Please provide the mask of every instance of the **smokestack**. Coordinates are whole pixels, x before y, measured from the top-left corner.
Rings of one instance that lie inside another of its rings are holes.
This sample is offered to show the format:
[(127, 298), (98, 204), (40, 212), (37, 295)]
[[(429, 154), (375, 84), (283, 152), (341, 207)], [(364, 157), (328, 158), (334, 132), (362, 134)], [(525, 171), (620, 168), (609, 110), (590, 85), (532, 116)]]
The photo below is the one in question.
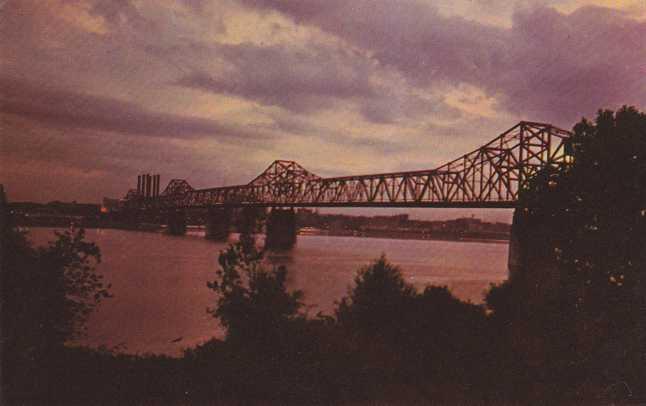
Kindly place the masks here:
[(141, 175), (138, 175), (137, 182), (137, 194), (140, 195), (141, 193)]
[(150, 174), (147, 174), (146, 177), (146, 197), (148, 198), (152, 197), (151, 196), (152, 179)]
[(160, 176), (158, 173), (156, 176), (156, 189), (155, 196), (158, 197), (160, 193)]

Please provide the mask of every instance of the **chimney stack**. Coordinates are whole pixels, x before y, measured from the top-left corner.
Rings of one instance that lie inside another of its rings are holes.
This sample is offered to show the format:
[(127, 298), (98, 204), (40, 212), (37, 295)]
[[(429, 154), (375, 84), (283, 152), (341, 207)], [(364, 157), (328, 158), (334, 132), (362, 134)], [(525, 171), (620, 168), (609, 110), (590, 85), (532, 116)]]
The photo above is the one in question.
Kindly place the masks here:
[(158, 175), (154, 174), (156, 175), (153, 175), (153, 184), (152, 193), (152, 197), (155, 198), (157, 197), (158, 183)]
[(161, 179), (159, 174), (152, 175), (150, 174), (142, 174), (137, 176), (137, 194), (143, 197), (148, 198), (156, 198), (160, 196), (160, 184)]
[(152, 181), (151, 176), (150, 174), (146, 174), (146, 198), (150, 198), (151, 196), (151, 191)]

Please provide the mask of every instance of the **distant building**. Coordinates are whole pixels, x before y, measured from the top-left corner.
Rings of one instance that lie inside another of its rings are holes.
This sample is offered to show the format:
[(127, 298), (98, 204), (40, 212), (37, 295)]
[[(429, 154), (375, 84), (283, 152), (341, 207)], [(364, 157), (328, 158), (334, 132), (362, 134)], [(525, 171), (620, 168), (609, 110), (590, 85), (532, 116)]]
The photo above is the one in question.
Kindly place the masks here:
[(104, 213), (110, 213), (119, 211), (120, 207), (120, 200), (111, 198), (104, 197), (103, 200), (101, 208), (101, 212)]

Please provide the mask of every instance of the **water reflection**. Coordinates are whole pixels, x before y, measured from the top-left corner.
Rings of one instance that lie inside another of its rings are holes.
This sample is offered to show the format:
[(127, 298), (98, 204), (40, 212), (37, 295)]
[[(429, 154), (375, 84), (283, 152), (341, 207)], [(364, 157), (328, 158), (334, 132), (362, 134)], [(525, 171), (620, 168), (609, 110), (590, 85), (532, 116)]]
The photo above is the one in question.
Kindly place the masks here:
[[(193, 230), (186, 237), (176, 237), (153, 233), (113, 230), (89, 229), (86, 237), (101, 246), (103, 261), (98, 267), (112, 287), (115, 297), (105, 302), (90, 319), (88, 335), (81, 343), (93, 345), (124, 346), (128, 352), (151, 352), (177, 355), (183, 347), (196, 345), (214, 336), (223, 336), (223, 330), (205, 310), (216, 302), (213, 292), (206, 288), (206, 283), (214, 278), (217, 267), (217, 255), (227, 244), (203, 240), (201, 232)], [(427, 284), (447, 285), (461, 299), (481, 302), (483, 292), (491, 282), (497, 282), (506, 278), (507, 244), (444, 241), (376, 239), (348, 237), (310, 236), (299, 236), (297, 246), (289, 252), (272, 253), (267, 256), (268, 263), (288, 266), (290, 288), (302, 289), (311, 315), (321, 311), (331, 314), (335, 302), (345, 295), (357, 269), (384, 253), (390, 261), (400, 266), (407, 280), (420, 288)], [(30, 233), (32, 240), (40, 245), (52, 239), (52, 229), (34, 228)], [(262, 244), (262, 235), (257, 240)]]

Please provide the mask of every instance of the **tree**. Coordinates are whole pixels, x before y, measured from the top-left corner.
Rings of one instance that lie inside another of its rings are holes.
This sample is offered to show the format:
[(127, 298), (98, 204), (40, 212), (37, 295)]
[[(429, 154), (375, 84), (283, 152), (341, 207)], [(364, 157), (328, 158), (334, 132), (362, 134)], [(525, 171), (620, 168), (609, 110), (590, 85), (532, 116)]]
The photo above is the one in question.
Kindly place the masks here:
[(47, 305), (48, 310), (45, 314), (48, 319), (53, 341), (59, 344), (82, 336), (85, 332), (87, 319), (103, 299), (111, 297), (109, 292), (110, 286), (103, 283), (103, 276), (96, 272), (96, 266), (101, 260), (100, 248), (92, 242), (85, 241), (85, 232), (82, 228), (74, 231), (55, 232), (56, 240), (47, 247), (38, 249), (39, 263), (43, 270), (43, 290), (50, 293), (43, 305)]
[(100, 260), (100, 249), (93, 243), (85, 241), (85, 230), (55, 232), (56, 240), (45, 247), (34, 249), (23, 233), (10, 228), (3, 230), (2, 281), (2, 319), (4, 344), (34, 340), (40, 343), (36, 346), (41, 349), (63, 345), (66, 341), (77, 338), (83, 334), (88, 316), (103, 299), (110, 297), (109, 286), (104, 284), (102, 275), (97, 273), (95, 266)]
[[(96, 273), (95, 265), (100, 261), (100, 250), (95, 244), (86, 241), (83, 229), (56, 233), (56, 240), (46, 247), (33, 248), (24, 233), (14, 228), (4, 202), (0, 202), (0, 214), (2, 221), (0, 233), (1, 245), (1, 314), (2, 380), (3, 392), (14, 394), (21, 392), (29, 396), (44, 388), (49, 380), (47, 364), (58, 354), (66, 342), (83, 334), (87, 317), (103, 299), (110, 297), (109, 286), (103, 283), (102, 276)], [(45, 380), (39, 382), (38, 376)]]
[[(542, 348), (533, 361), (528, 359), (553, 387), (554, 393), (568, 393), (559, 389), (567, 381), (571, 396), (598, 395), (618, 382), (627, 382), (633, 393), (643, 379), (644, 330), (643, 321), (646, 317), (643, 279), (646, 268), (646, 115), (626, 105), (616, 112), (600, 110), (594, 123), (584, 119), (574, 126), (574, 134), (569, 142), (574, 161), (573, 165), (546, 169), (531, 180), (527, 189), (522, 191), (515, 219), (525, 231), (525, 260), (520, 275), (511, 278), (510, 285), (491, 293), (487, 300), (501, 320), (502, 312), (515, 327), (519, 342), (526, 339), (525, 348)], [(515, 308), (502, 310), (505, 303), (513, 303)], [(543, 345), (536, 346), (536, 337), (542, 341)]]
[(236, 243), (220, 253), (219, 260), (220, 267), (215, 280), (206, 285), (218, 294), (217, 307), (208, 310), (214, 317), (218, 318), (227, 331), (227, 341), (257, 343), (271, 341), (271, 338), (280, 335), (288, 322), (301, 318), (302, 299), (303, 295), (302, 291), (288, 292), (285, 285), (287, 273), (286, 267), (275, 267), (267, 271), (262, 264), (262, 254), (243, 243)]
[(453, 399), (449, 394), (458, 392), (462, 396), (471, 396), (484, 365), (483, 338), (485, 316), (481, 306), (463, 302), (453, 296), (446, 286), (427, 286), (421, 293), (405, 281), (400, 269), (392, 264), (383, 256), (359, 271), (348, 296), (342, 299), (336, 310), (337, 321), (352, 338), (356, 339), (368, 357), (368, 365), (375, 367), (374, 376), (378, 377), (383, 374), (383, 383), (405, 382), (433, 398), (444, 396)]
[(362, 333), (380, 335), (396, 333), (402, 319), (402, 315), (415, 297), (416, 293), (414, 287), (405, 282), (399, 268), (389, 263), (383, 254), (378, 260), (360, 270), (354, 280), (354, 286), (347, 297), (343, 297), (336, 310), (336, 317), (340, 324)]

